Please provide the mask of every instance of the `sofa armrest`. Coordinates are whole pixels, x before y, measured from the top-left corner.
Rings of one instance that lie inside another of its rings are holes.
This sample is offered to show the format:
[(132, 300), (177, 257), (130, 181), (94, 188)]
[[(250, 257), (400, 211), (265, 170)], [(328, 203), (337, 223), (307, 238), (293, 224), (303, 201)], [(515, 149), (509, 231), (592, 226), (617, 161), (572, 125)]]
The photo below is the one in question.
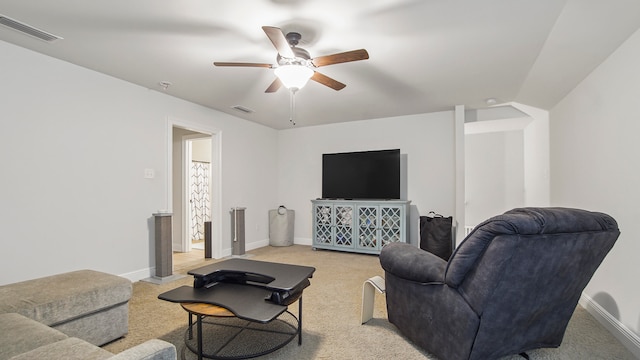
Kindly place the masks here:
[(447, 262), (433, 254), (406, 243), (391, 243), (384, 246), (380, 254), (380, 262), (383, 269), (388, 272), (398, 277), (408, 280), (421, 283), (444, 282), (444, 276)]
[(111, 357), (110, 360), (177, 360), (177, 353), (174, 345), (165, 341), (157, 339), (152, 339), (124, 351)]

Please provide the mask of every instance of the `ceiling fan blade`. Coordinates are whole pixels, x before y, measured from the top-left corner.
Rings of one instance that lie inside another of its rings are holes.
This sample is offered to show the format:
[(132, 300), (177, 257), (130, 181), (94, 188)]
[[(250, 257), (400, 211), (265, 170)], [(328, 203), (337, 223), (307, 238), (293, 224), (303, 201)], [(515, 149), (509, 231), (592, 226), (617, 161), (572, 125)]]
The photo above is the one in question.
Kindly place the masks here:
[(370, 54), (364, 49), (358, 49), (360, 50), (355, 50), (336, 54), (317, 57), (311, 60), (311, 61), (315, 67), (319, 67), (324, 66), (341, 63), (368, 59)]
[(214, 62), (213, 64), (216, 66), (224, 66), (245, 67), (257, 67), (272, 68), (273, 66), (272, 64), (258, 63), (254, 63), (234, 62)]
[(265, 93), (272, 93), (277, 91), (282, 85), (282, 83), (279, 78), (276, 77), (276, 78), (265, 91)]
[(289, 58), (295, 58), (295, 55), (292, 50), (286, 38), (280, 28), (268, 26), (263, 26), (262, 28), (268, 37), (271, 41), (278, 52), (282, 57)]
[(314, 73), (311, 79), (319, 83), (329, 87), (337, 91), (343, 89), (346, 85), (340, 82), (320, 73), (316, 71), (314, 71)]

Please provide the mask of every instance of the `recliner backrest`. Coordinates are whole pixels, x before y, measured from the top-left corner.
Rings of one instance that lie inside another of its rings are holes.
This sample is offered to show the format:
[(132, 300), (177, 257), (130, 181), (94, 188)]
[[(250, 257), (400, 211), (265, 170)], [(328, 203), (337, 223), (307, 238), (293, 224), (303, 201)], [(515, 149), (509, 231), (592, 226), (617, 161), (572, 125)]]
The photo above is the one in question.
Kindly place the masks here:
[[(619, 234), (617, 224), (613, 218), (605, 214), (576, 209), (556, 208), (524, 208), (513, 210), (492, 218), (477, 226), (454, 252), (446, 267), (445, 282), (451, 287), (455, 287), (479, 315), (484, 312), (488, 302), (511, 298), (511, 302), (519, 302), (526, 297), (541, 297), (551, 301), (566, 301), (568, 297), (576, 301), (582, 290), (615, 242)], [(564, 290), (549, 288), (565, 282), (565, 275), (571, 277), (572, 284), (561, 285)]]

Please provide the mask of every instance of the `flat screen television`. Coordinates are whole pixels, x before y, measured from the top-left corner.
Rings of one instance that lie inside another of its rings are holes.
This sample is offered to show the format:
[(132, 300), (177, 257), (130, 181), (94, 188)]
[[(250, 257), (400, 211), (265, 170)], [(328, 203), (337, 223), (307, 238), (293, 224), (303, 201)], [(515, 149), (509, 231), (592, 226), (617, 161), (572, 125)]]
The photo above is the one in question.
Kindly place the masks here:
[(322, 198), (329, 199), (376, 199), (381, 200), (400, 199), (400, 150), (395, 148), (390, 150), (381, 150), (341, 153), (323, 154), (322, 165)]

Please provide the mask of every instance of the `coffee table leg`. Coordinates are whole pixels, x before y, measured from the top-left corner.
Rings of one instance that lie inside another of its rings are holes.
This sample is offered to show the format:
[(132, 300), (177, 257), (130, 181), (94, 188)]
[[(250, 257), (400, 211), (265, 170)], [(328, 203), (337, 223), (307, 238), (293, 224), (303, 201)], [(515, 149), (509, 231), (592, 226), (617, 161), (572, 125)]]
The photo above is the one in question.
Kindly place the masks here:
[(298, 321), (298, 344), (301, 345), (302, 341), (302, 296), (300, 296), (300, 298), (298, 300), (299, 304)]
[(202, 360), (203, 353), (202, 352), (202, 318), (205, 316), (197, 315), (197, 329), (198, 335), (197, 333), (198, 351), (198, 360)]
[(189, 340), (193, 339), (193, 326), (192, 313), (189, 312), (188, 315), (188, 338)]

